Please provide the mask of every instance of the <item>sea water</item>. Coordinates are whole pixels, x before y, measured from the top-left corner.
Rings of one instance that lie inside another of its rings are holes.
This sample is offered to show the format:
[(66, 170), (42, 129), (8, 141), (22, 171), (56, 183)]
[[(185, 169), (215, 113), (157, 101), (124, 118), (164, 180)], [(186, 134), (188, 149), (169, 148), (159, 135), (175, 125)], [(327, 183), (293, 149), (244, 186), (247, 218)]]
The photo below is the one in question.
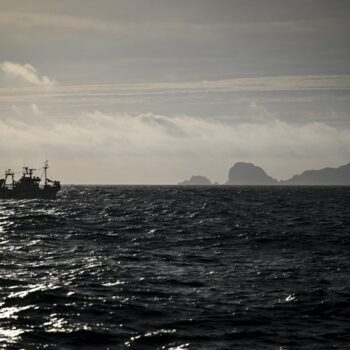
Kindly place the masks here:
[(251, 187), (103, 186), (65, 186), (56, 200), (0, 200), (0, 347), (6, 349), (166, 349), (170, 350), (211, 349), (350, 349), (350, 187)]

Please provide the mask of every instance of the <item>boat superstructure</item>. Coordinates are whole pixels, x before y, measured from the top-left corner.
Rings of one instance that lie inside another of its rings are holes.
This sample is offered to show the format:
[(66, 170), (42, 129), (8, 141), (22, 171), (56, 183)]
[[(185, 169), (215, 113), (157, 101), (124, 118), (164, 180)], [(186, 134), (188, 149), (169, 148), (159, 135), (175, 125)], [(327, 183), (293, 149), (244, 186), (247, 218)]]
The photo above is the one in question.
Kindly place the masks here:
[[(27, 167), (23, 167), (23, 172), (21, 177), (17, 182), (15, 179), (15, 173), (10, 169), (5, 170), (5, 178), (0, 179), (0, 199), (20, 199), (41, 198), (52, 199), (56, 198), (57, 192), (60, 190), (61, 186), (59, 181), (50, 180), (47, 175), (48, 163), (46, 160), (43, 167), (43, 173), (41, 177), (35, 176), (34, 173), (35, 169)], [(41, 186), (42, 179), (43, 177), (43, 183)]]

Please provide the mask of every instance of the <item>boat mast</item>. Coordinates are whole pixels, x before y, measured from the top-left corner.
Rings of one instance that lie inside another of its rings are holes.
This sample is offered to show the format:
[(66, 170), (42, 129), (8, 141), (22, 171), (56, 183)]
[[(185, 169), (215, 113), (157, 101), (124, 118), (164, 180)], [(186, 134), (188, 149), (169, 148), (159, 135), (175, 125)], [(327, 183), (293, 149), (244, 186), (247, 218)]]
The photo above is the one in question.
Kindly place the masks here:
[(44, 163), (44, 168), (43, 166), (44, 172), (44, 182), (45, 186), (46, 186), (48, 182), (47, 179), (47, 169), (49, 168), (47, 159)]

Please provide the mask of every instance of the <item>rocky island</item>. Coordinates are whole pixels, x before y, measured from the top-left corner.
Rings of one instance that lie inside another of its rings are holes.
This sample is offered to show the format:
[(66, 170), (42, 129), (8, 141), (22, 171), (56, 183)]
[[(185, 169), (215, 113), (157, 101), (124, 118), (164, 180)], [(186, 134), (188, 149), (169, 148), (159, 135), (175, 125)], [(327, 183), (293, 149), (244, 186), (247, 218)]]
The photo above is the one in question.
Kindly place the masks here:
[(325, 168), (318, 170), (308, 170), (299, 175), (295, 175), (289, 179), (278, 181), (267, 174), (262, 168), (250, 163), (238, 162), (229, 170), (229, 178), (225, 185), (284, 185), (288, 186), (303, 185), (327, 186), (338, 185), (350, 185), (350, 163), (336, 168)]
[(226, 185), (277, 185), (278, 181), (266, 174), (266, 173), (262, 168), (255, 165), (251, 163), (237, 162), (229, 171), (228, 182), (227, 180)]
[(337, 168), (325, 168), (318, 170), (308, 170), (299, 175), (296, 175), (289, 179), (284, 181), (280, 181), (280, 185), (317, 185), (321, 186), (340, 185), (350, 185), (350, 163), (346, 164)]
[(212, 184), (210, 180), (207, 178), (206, 177), (197, 175), (198, 176), (193, 176), (188, 180), (186, 180), (182, 182), (178, 183), (178, 185), (188, 186), (197, 185), (210, 185)]
[[(241, 162), (236, 162), (230, 169), (228, 175), (228, 179), (224, 185), (258, 186), (271, 186), (275, 185), (284, 186), (308, 186), (312, 185), (317, 186), (350, 186), (350, 163), (341, 166), (337, 168), (331, 168), (329, 167), (318, 170), (308, 170), (299, 175), (295, 175), (286, 180), (277, 180), (267, 174), (264, 169), (251, 163)], [(179, 183), (178, 185), (212, 185), (211, 181), (207, 178), (203, 176), (193, 176), (189, 179)], [(219, 185), (216, 182), (215, 185)]]

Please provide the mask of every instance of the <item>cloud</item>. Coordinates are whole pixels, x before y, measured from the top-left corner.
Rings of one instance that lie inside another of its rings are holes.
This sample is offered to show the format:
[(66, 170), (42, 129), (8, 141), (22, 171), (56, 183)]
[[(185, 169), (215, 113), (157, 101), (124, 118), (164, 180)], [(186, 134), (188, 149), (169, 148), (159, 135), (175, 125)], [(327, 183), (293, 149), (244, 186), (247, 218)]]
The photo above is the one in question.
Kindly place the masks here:
[(85, 31), (116, 34), (122, 32), (121, 26), (110, 21), (102, 21), (92, 17), (85, 17), (68, 15), (47, 13), (20, 12), (10, 11), (5, 12), (0, 13), (0, 24), (7, 26), (12, 25), (16, 27), (33, 28), (31, 27), (48, 28), (58, 28)]
[[(229, 167), (237, 160), (251, 161), (265, 167), (267, 171), (277, 178), (284, 178), (305, 169), (339, 165), (350, 160), (350, 130), (334, 128), (323, 123), (309, 123), (301, 125), (295, 125), (272, 119), (266, 122), (244, 122), (236, 123), (214, 119), (197, 118), (189, 116), (168, 117), (163, 115), (145, 114), (134, 115), (126, 114), (108, 114), (96, 111), (65, 119), (49, 116), (44, 124), (42, 117), (36, 120), (14, 119), (9, 118), (0, 122), (0, 137), (3, 154), (17, 158), (46, 156), (51, 159), (60, 159), (62, 165), (61, 174), (65, 181), (80, 182), (85, 168), (90, 177), (86, 181), (92, 183), (174, 183), (195, 173), (199, 173), (224, 182)], [(69, 169), (71, 163), (78, 164), (74, 175)]]
[(33, 103), (30, 106), (30, 108), (33, 114), (37, 116), (42, 116), (43, 114), (43, 113), (39, 108), (37, 104)]
[[(171, 100), (197, 98), (201, 94), (207, 100), (207, 93), (214, 93), (220, 94), (233, 93), (299, 92), (319, 92), (342, 91), (350, 91), (350, 75), (307, 75), (305, 76), (273, 76), (218, 80), (194, 81), (166, 82), (136, 83), (102, 84), (78, 85), (58, 85), (43, 94), (41, 87), (30, 87), (10, 89), (6, 88), (0, 88), (0, 101), (12, 104), (22, 102), (40, 101), (45, 102), (48, 98), (52, 97), (65, 103), (80, 104), (96, 102), (97, 103), (121, 101), (132, 98), (134, 103), (143, 98), (170, 98)], [(55, 84), (52, 80), (38, 78), (37, 72), (32, 70), (33, 66), (27, 65), (23, 66), (6, 62), (1, 67), (5, 70), (15, 75), (25, 77), (38, 85), (38, 82)], [(28, 66), (28, 69), (22, 68)]]
[[(319, 31), (326, 28), (344, 25), (348, 18), (334, 18), (330, 17), (322, 18), (303, 18), (300, 12), (295, 19), (278, 17), (272, 18), (270, 10), (268, 17), (263, 19), (260, 11), (258, 16), (252, 16), (255, 18), (242, 18), (238, 11), (233, 10), (228, 19), (220, 18), (215, 21), (210, 20), (208, 17), (198, 16), (198, 8), (196, 5), (195, 10), (195, 16), (189, 12), (186, 6), (186, 17), (178, 16), (175, 21), (172, 11), (168, 11), (157, 14), (157, 10), (152, 9), (149, 14), (149, 8), (145, 12), (140, 11), (140, 17), (136, 18), (134, 13), (131, 17), (117, 17), (117, 21), (105, 18), (98, 18), (95, 13), (90, 13), (87, 17), (80, 13), (67, 15), (62, 13), (54, 13), (55, 9), (47, 12), (15, 11), (2, 11), (0, 14), (0, 25), (7, 26), (14, 26), (17, 28), (59, 28), (72, 30), (102, 33), (121, 34), (142, 33), (143, 36), (151, 35), (152, 36), (157, 35), (157, 38), (186, 32), (190, 34), (193, 33), (204, 32), (208, 35), (218, 32), (222, 35), (228, 31), (249, 33), (256, 32), (278, 31), (297, 32)], [(152, 27), (159, 30), (150, 30), (146, 32), (143, 30), (145, 26), (149, 26), (151, 20)], [(118, 11), (118, 9), (114, 9), (111, 11)], [(313, 14), (317, 17), (317, 13)], [(251, 14), (255, 13), (250, 11)]]
[(25, 81), (38, 86), (52, 86), (57, 83), (55, 81), (46, 76), (41, 76), (36, 68), (31, 65), (27, 63), (22, 65), (22, 64), (6, 61), (0, 64), (1, 70), (7, 74), (14, 77), (19, 78)]
[(11, 109), (15, 114), (15, 115), (19, 116), (22, 115), (22, 109), (19, 107), (15, 105), (13, 105), (12, 104)]
[[(168, 82), (132, 83), (104, 84), (78, 85), (61, 85), (55, 90), (55, 94), (86, 95), (90, 96), (99, 95), (109, 95), (113, 94), (132, 95), (154, 94), (193, 93), (222, 92), (260, 92), (283, 91), (295, 91), (306, 90), (310, 91), (327, 90), (350, 90), (350, 75), (313, 75), (309, 76), (272, 76), (248, 78), (243, 78), (219, 80), (190, 81)], [(35, 88), (31, 90), (35, 93)]]

